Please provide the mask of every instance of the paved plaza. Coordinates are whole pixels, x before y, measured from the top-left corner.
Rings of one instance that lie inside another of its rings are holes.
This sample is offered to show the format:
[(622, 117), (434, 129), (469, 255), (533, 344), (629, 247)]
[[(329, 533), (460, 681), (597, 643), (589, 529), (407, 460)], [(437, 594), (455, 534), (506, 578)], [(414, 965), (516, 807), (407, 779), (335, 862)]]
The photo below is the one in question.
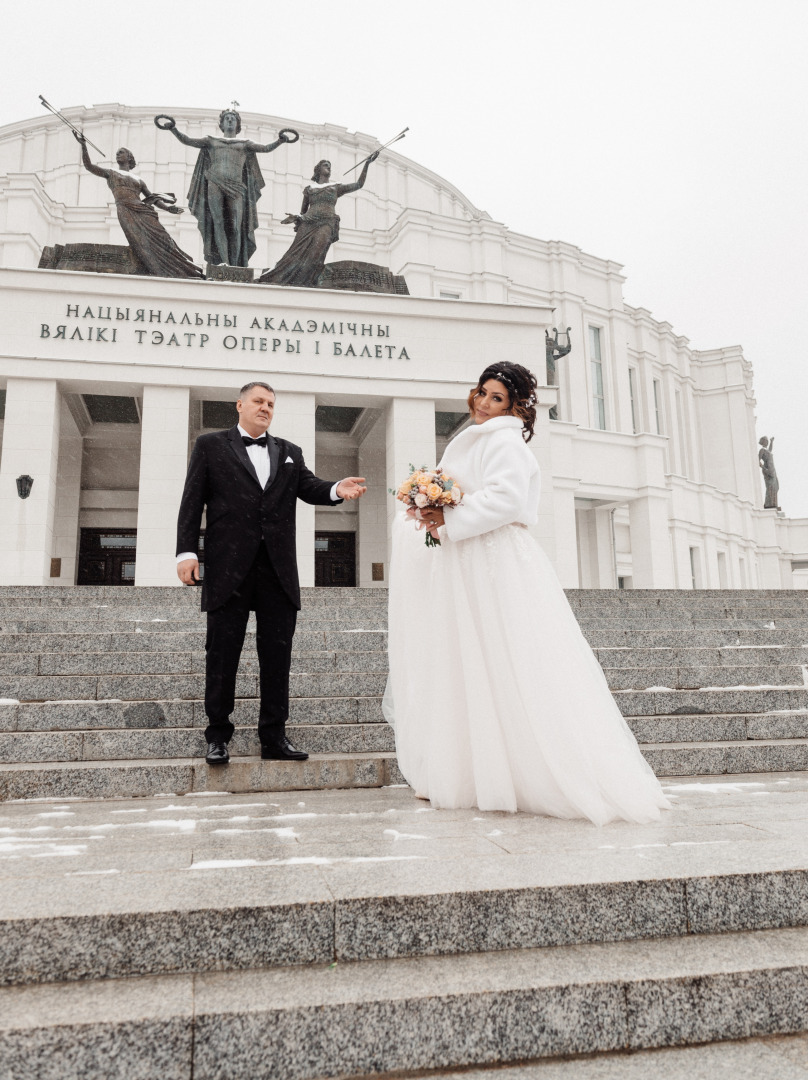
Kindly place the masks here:
[[(772, 990), (768, 975), (808, 970), (806, 915), (808, 777), (803, 773), (664, 779), (673, 807), (656, 825), (592, 824), (516, 814), (434, 810), (405, 787), (231, 795), (223, 793), (110, 800), (33, 800), (5, 803), (0, 810), (0, 915), (4, 972), (12, 985), (0, 990), (0, 1045), (13, 1052), (26, 1034), (42, 1052), (65, 1044), (105, 1061), (111, 1050), (103, 1029), (196, 1023), (195, 1069), (203, 1076), (247, 1075), (261, 1054), (268, 1009), (274, 1026), (311, 1024), (311, 1015), (359, 1009), (360, 1042), (385, 1038), (375, 1007), (391, 1008), (412, 1041), (413, 1071), (420, 1067), (414, 1047), (428, 1043), (428, 1073), (440, 1075), (442, 1051), (463, 1066), (455, 1018), (447, 1049), (434, 1036), (442, 1011), (461, 998), (487, 1016), (493, 1006), (507, 1024), (515, 995), (534, 995), (550, 1033), (529, 1043), (549, 1060), (524, 1063), (510, 1033), (501, 1069), (451, 1075), (529, 1080), (722, 1076), (779, 1080), (808, 1076), (808, 1049), (792, 1010), (804, 1017), (803, 982)], [(333, 1075), (302, 1059), (299, 1045), (261, 1076)], [(235, 1025), (241, 1034), (224, 1073), (204, 1049), (216, 1030), (230, 1047)], [(753, 995), (765, 1001), (766, 1020), (755, 1016), (747, 998), (755, 979), (764, 981)], [(149, 1076), (155, 1060), (134, 1058), (129, 1076)], [(351, 1076), (350, 1047), (330, 1048), (325, 1060), (345, 1060)], [(402, 1035), (391, 1059), (380, 1049), (379, 1072), (397, 1064)], [(689, 1007), (693, 986), (701, 986), (702, 1006), (696, 1019)], [(165, 1076), (189, 1076), (175, 1060)], [(659, 1049), (676, 1042), (714, 1045)], [(467, 1060), (486, 1063), (478, 1048)], [(576, 994), (575, 1023), (567, 1012)]]

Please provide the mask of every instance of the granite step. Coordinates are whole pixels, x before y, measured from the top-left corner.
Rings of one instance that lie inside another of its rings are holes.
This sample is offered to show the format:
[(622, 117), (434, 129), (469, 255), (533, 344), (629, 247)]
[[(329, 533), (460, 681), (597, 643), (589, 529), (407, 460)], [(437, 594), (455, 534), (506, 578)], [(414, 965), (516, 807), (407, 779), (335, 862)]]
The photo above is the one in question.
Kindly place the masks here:
[(227, 767), (209, 767), (201, 757), (154, 760), (148, 759), (0, 764), (0, 801), (49, 798), (61, 799), (74, 797), (95, 799), (128, 798), (170, 794), (178, 796), (192, 793), (213, 792), (239, 793), (380, 787), (403, 781), (392, 752), (313, 754), (304, 762), (263, 761), (256, 757), (233, 758)]
[(773, 713), (742, 713), (719, 715), (694, 714), (630, 717), (624, 717), (639, 743), (667, 743), (740, 741), (749, 740), (780, 740), (808, 738), (808, 710), (795, 710), (791, 712)]
[(658, 776), (711, 775), (743, 773), (808, 772), (808, 738), (709, 742), (704, 741), (681, 743), (643, 743), (639, 749)]
[[(147, 707), (129, 714), (113, 716), (74, 714), (72, 726), (63, 714), (49, 720), (40, 713), (24, 712), (40, 706), (20, 706), (15, 728), (0, 731), (0, 762), (87, 761), (200, 757), (205, 751), (203, 732), (206, 720), (200, 703), (165, 703), (138, 703)], [(808, 738), (808, 711), (777, 715), (675, 716), (626, 718), (629, 726), (640, 744), (743, 744), (747, 742), (776, 744)], [(312, 753), (395, 751), (394, 731), (382, 721), (380, 701), (376, 699), (363, 700), (363, 722), (353, 708), (345, 715), (334, 710), (334, 723), (328, 723), (332, 716), (318, 713), (301, 723), (294, 710), (287, 731), (295, 744)], [(242, 724), (238, 725), (230, 747), (233, 756), (253, 756), (259, 753), (255, 716), (241, 709)], [(133, 726), (138, 719), (153, 721), (149, 727)], [(117, 726), (103, 726), (112, 719), (118, 720)]]
[(803, 928), (647, 942), (625, 942), (472, 955), (389, 960), (191, 975), (159, 976), (82, 985), (49, 984), (4, 990), (0, 1022), (0, 1055), (13, 1076), (35, 1076), (40, 1080), (109, 1080), (159, 1076), (165, 1080), (219, 1080), (223, 1078), (309, 1080), (330, 1076), (356, 1078), (389, 1073), (411, 1077), (425, 1070), (503, 1064), (553, 1057), (702, 1044), (716, 1041), (805, 1031), (808, 1010), (808, 933)]
[(803, 666), (786, 663), (769, 665), (740, 665), (724, 664), (715, 666), (693, 667), (678, 666), (668, 667), (607, 667), (604, 672), (610, 689), (619, 691), (642, 690), (657, 687), (664, 687), (673, 690), (688, 690), (711, 689), (717, 687), (769, 687), (773, 686), (802, 687), (806, 686), (806, 670)]
[(613, 690), (613, 697), (624, 717), (640, 717), (682, 715), (767, 714), (808, 710), (808, 687), (761, 686), (712, 688), (709, 689), (692, 689), (652, 688), (641, 690)]
[[(116, 610), (106, 613), (77, 612), (72, 615), (43, 609), (38, 612), (30, 611), (0, 614), (0, 633), (82, 633), (127, 631), (152, 632), (205, 631), (205, 616), (198, 612), (186, 611), (175, 614), (162, 612), (127, 612)], [(708, 631), (740, 632), (749, 631), (791, 632), (796, 634), (797, 644), (804, 644), (808, 639), (808, 616), (773, 619), (769, 617), (752, 618), (744, 617), (735, 618), (715, 617), (677, 619), (666, 617), (637, 619), (628, 614), (617, 617), (578, 618), (584, 634), (600, 631), (644, 633), (680, 632), (701, 633)], [(342, 630), (349, 629), (382, 631), (387, 629), (387, 607), (356, 612), (342, 609), (313, 610), (300, 612), (297, 622), (298, 630)]]
[[(206, 744), (202, 727), (139, 728), (60, 731), (0, 732), (0, 763), (20, 763), (192, 758), (201, 758), (205, 754)], [(347, 754), (396, 751), (393, 729), (384, 723), (302, 724), (289, 723), (286, 732), (296, 746), (312, 754)], [(260, 744), (255, 723), (248, 727), (237, 727), (229, 745), (230, 753), (235, 757), (260, 757)]]
[[(19, 799), (80, 797), (85, 798), (140, 797), (170, 792), (177, 795), (205, 791), (258, 792), (382, 786), (403, 781), (393, 751), (312, 753), (307, 763), (265, 762), (249, 756), (232, 758), (227, 768), (210, 768), (200, 756), (192, 758), (170, 758), (156, 751), (169, 748), (172, 736), (168, 732), (157, 739), (148, 731), (141, 738), (155, 749), (154, 757), (43, 761), (15, 761), (0, 763), (0, 802)], [(640, 744), (641, 752), (658, 776), (697, 776), (745, 773), (808, 772), (808, 738)], [(313, 744), (317, 738), (315, 727), (301, 733), (290, 724), (290, 729), (303, 745)], [(88, 747), (102, 748), (105, 736), (95, 733), (87, 741)], [(64, 755), (75, 749), (79, 741), (64, 734)], [(110, 749), (129, 736), (122, 732), (117, 738), (106, 736)], [(382, 734), (368, 738), (386, 739)], [(36, 745), (35, 739), (24, 745)]]
[[(162, 675), (177, 674), (205, 674), (206, 655), (204, 651), (173, 651), (173, 641), (171, 651), (150, 649), (140, 651), (68, 652), (0, 652), (0, 676), (34, 675), (45, 676), (65, 675), (148, 674)], [(343, 650), (298, 651), (292, 656), (291, 672), (296, 673), (359, 673), (386, 672), (388, 668), (387, 653), (380, 650), (356, 651)], [(258, 658), (253, 649), (245, 648), (239, 666), (239, 674), (256, 674), (259, 670)]]
[(578, 620), (582, 628), (588, 630), (641, 630), (655, 631), (736, 629), (763, 630), (770, 628), (808, 631), (808, 615), (804, 614), (773, 618), (769, 615), (754, 617), (745, 615), (729, 616), (694, 615), (690, 617), (689, 613), (680, 618), (667, 616), (637, 618), (630, 613), (613, 616), (600, 616), (582, 617)]
[[(667, 690), (613, 691), (613, 697), (623, 715), (636, 727), (644, 721), (690, 724), (698, 721), (724, 723), (727, 718), (749, 718), (749, 738), (766, 737), (768, 733), (787, 731), (790, 725), (802, 725), (808, 705), (808, 688), (777, 687), (770, 689)], [(194, 698), (173, 698), (161, 697), (103, 700), (66, 698), (23, 702), (12, 700), (0, 701), (0, 731), (72, 730), (76, 729), (205, 726), (202, 694)], [(296, 724), (382, 722), (380, 691), (369, 695), (354, 694), (292, 697), (290, 701), (290, 721)], [(235, 724), (255, 723), (256, 706), (255, 697), (237, 698), (233, 718)]]
[[(182, 675), (164, 674), (160, 675), (42, 676), (0, 676), (0, 698), (28, 702), (51, 700), (152, 700), (161, 698), (192, 699), (204, 698), (205, 675), (201, 673)], [(290, 680), (290, 697), (331, 697), (382, 695), (386, 686), (387, 673), (354, 673), (334, 672), (314, 674), (292, 674)], [(258, 693), (258, 676), (241, 674), (236, 678), (236, 695), (240, 698), (255, 698)]]
[[(71, 633), (77, 634), (130, 632), (147, 633), (205, 632), (205, 619), (201, 616), (174, 618), (131, 618), (117, 615), (104, 618), (88, 618), (81, 616), (71, 619), (43, 614), (29, 617), (22, 616), (0, 617), (0, 632), (20, 634)], [(297, 631), (364, 631), (387, 632), (387, 610), (358, 617), (337, 614), (332, 616), (300, 615), (297, 621)]]
[[(184, 727), (204, 728), (207, 722), (202, 700), (159, 699), (126, 701), (59, 701), (0, 704), (0, 732), (36, 732), (108, 729), (160, 729)], [(290, 703), (290, 722), (294, 725), (344, 724), (383, 723), (380, 695), (365, 697), (343, 697), (291, 698)], [(232, 720), (238, 726), (254, 726), (257, 722), (256, 699), (236, 699)]]
[[(86, 653), (170, 651), (204, 651), (206, 633), (203, 628), (191, 631), (166, 631), (160, 634), (138, 632), (114, 631), (81, 634), (69, 633), (0, 633), (0, 653)], [(361, 652), (368, 651), (385, 651), (387, 647), (387, 631), (342, 630), (338, 631), (316, 631), (296, 630), (293, 654), (316, 652), (324, 650)], [(255, 650), (254, 630), (248, 630), (243, 652), (248, 653)]]
[(575, 1058), (559, 1056), (511, 1065), (440, 1070), (430, 1075), (435, 1078), (450, 1078), (454, 1080), (649, 1080), (800, 1080), (808, 1080), (808, 1034), (802, 1033), (761, 1036), (688, 1046), (612, 1052)]
[(808, 646), (794, 647), (776, 645), (746, 646), (734, 644), (710, 648), (693, 646), (667, 647), (630, 646), (620, 647), (599, 647), (594, 650), (601, 667), (611, 668), (652, 667), (656, 668), (673, 667), (694, 668), (698, 667), (733, 666), (750, 666), (803, 665), (808, 664)]
[[(12, 680), (17, 677), (40, 677), (44, 683), (38, 690), (35, 682), (27, 682), (21, 692), (30, 698), (51, 697), (51, 684), (44, 681), (52, 677), (123, 676), (156, 676), (161, 683), (163, 677), (175, 675), (203, 675), (205, 671), (205, 652), (180, 652), (152, 649), (139, 652), (0, 653), (0, 695), (19, 698)], [(667, 686), (673, 689), (696, 689), (715, 686), (805, 685), (808, 667), (798, 661), (789, 662), (785, 653), (782, 658), (754, 664), (728, 661), (723, 663), (677, 664), (674, 657), (663, 667), (654, 651), (643, 664), (637, 650), (629, 650), (624, 664), (612, 649), (603, 664), (599, 649), (598, 654), (611, 690), (643, 689), (653, 686)], [(380, 651), (355, 652), (343, 649), (338, 651), (298, 652), (292, 659), (291, 671), (295, 674), (324, 675), (385, 673), (388, 668), (387, 654)], [(245, 650), (238, 669), (241, 675), (258, 674), (258, 657), (250, 650)], [(107, 692), (107, 685), (98, 685), (97, 696), (117, 696)], [(742, 649), (742, 660), (750, 654)], [(58, 689), (58, 696), (69, 696)]]
[(669, 630), (653, 630), (637, 629), (636, 622), (632, 628), (614, 630), (581, 628), (592, 648), (654, 648), (669, 647), (677, 649), (684, 648), (717, 648), (729, 646), (775, 646), (808, 647), (808, 632), (804, 629), (761, 628), (751, 629), (738, 629), (725, 626), (710, 630), (687, 629)]

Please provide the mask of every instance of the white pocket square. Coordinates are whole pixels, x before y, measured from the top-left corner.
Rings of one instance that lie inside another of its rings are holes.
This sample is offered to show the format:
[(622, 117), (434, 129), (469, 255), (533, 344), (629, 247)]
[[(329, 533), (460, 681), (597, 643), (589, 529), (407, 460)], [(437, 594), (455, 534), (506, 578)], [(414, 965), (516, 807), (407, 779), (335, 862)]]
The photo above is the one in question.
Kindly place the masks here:
[(294, 464), (293, 460), (289, 455), (285, 460), (284, 464)]

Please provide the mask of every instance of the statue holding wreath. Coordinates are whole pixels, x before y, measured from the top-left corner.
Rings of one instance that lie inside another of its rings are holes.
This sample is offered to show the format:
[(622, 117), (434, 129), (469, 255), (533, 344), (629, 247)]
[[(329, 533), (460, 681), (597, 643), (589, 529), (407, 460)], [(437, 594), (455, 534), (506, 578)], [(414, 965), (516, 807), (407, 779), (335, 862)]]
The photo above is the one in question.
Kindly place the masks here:
[(258, 223), (256, 205), (265, 184), (255, 154), (271, 152), (282, 144), (296, 142), (300, 135), (292, 129), (283, 129), (275, 142), (265, 145), (238, 138), (241, 128), (241, 117), (235, 109), (225, 109), (220, 115), (219, 124), (222, 136), (206, 136), (200, 139), (191, 138), (178, 130), (174, 118), (162, 114), (155, 117), (155, 125), (162, 130), (170, 130), (181, 143), (201, 149), (188, 193), (189, 210), (196, 217), (203, 239), (205, 260), (212, 265), (226, 264), (245, 268), (256, 248), (254, 235)]

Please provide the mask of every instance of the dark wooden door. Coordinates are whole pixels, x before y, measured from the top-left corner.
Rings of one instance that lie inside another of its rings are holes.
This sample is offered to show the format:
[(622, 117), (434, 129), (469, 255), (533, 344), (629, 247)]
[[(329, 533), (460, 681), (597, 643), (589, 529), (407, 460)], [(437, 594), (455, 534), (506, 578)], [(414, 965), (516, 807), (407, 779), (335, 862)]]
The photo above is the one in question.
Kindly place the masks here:
[(343, 532), (316, 532), (315, 537), (315, 586), (320, 587), (356, 587), (355, 547), (355, 534)]
[(92, 585), (133, 586), (135, 579), (136, 549), (136, 529), (114, 529), (82, 528), (80, 538), (78, 577), (78, 585)]

